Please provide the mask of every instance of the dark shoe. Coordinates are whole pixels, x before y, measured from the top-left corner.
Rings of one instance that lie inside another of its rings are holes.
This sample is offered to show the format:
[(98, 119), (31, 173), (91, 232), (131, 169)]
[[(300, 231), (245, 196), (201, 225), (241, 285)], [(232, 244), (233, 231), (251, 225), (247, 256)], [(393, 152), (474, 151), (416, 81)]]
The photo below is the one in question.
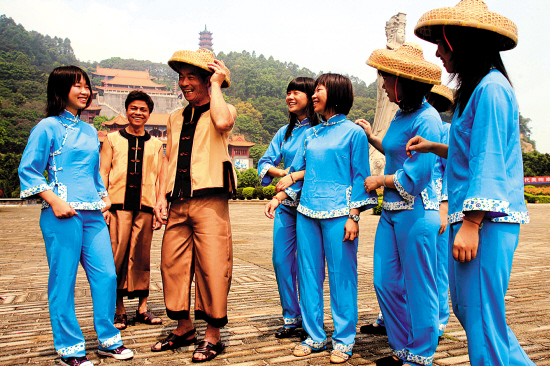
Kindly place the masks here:
[(75, 357), (61, 358), (60, 363), (61, 365), (66, 366), (93, 366), (93, 364), (90, 360), (89, 362), (88, 358), (85, 356), (81, 357)]
[(382, 326), (374, 326), (373, 324), (369, 324), (360, 327), (360, 332), (364, 334), (379, 335), (387, 335), (386, 327)]
[[(136, 315), (134, 318), (134, 322), (137, 322), (150, 325), (161, 325), (162, 323), (162, 319), (148, 311), (147, 311), (143, 313), (139, 313), (137, 309), (136, 311)], [(161, 320), (157, 322), (153, 322), (153, 320), (157, 320)]]
[[(123, 330), (127, 328), (128, 321), (127, 316), (126, 314), (115, 314), (114, 321), (115, 328), (116, 328), (119, 330)], [(117, 327), (116, 324), (121, 324), (122, 326)]]
[(119, 346), (118, 348), (111, 350), (98, 349), (98, 354), (101, 356), (107, 356), (112, 357), (118, 360), (126, 360), (130, 359), (134, 357), (134, 352), (131, 350), (123, 346)]
[(301, 341), (305, 341), (309, 336), (307, 332), (303, 329), (301, 329), (297, 331), (297, 335)]
[[(195, 344), (197, 340), (196, 335), (196, 331), (194, 327), (193, 329), (183, 335), (179, 336), (173, 333), (171, 333), (163, 340), (156, 343), (160, 343), (161, 347), (162, 348), (158, 349), (151, 347), (151, 352), (158, 352), (175, 349), (180, 348), (178, 347), (188, 346), (192, 344)], [(190, 335), (194, 335), (192, 339), (187, 339)]]
[(297, 328), (298, 327), (280, 327), (275, 333), (275, 337), (278, 338), (288, 338), (298, 335)]
[(401, 360), (396, 360), (392, 357), (394, 356), (390, 356), (386, 357), (376, 360), (376, 365), (379, 366), (399, 366), (403, 365), (403, 361)]
[[(218, 355), (225, 349), (225, 345), (220, 341), (215, 345), (203, 339), (193, 353), (192, 362), (196, 363), (205, 362), (214, 359)], [(200, 354), (206, 356), (203, 360), (195, 357), (196, 354)]]

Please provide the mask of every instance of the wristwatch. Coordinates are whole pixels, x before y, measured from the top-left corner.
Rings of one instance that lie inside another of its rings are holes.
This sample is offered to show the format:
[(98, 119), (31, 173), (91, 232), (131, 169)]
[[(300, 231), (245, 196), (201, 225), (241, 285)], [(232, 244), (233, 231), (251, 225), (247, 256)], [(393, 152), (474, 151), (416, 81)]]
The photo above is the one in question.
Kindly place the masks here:
[(359, 222), (360, 218), (360, 216), (358, 215), (350, 214), (349, 217), (351, 219), (355, 222)]

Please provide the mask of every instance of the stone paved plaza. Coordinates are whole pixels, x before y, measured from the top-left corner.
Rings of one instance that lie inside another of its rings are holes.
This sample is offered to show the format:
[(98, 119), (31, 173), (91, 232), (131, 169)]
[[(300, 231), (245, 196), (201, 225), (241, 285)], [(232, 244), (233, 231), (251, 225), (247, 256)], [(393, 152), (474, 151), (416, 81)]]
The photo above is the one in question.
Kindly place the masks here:
[[(229, 323), (222, 331), (222, 339), (229, 348), (208, 365), (270, 365), (274, 364), (313, 365), (329, 364), (329, 352), (325, 351), (305, 358), (295, 358), (291, 352), (298, 339), (277, 340), (272, 334), (281, 324), (281, 313), (273, 268), (271, 263), (272, 221), (263, 216), (263, 202), (232, 201), (230, 206), (234, 242), (234, 267), (232, 287), (229, 296)], [(40, 209), (38, 205), (0, 207), (0, 297), (0, 365), (20, 365), (25, 364), (56, 365), (58, 358), (54, 350), (48, 313), (47, 290), (48, 271), (44, 246), (38, 223)], [(527, 353), (537, 365), (550, 365), (550, 205), (528, 205), (532, 222), (522, 227), (519, 246), (516, 254), (507, 301), (508, 321)], [(122, 334), (125, 345), (135, 351), (135, 359), (125, 362), (100, 358), (97, 354), (97, 343), (92, 321), (92, 308), (89, 288), (84, 273), (80, 267), (76, 287), (76, 311), (87, 342), (87, 354), (94, 364), (155, 365), (191, 364), (192, 347), (160, 353), (152, 353), (149, 348), (175, 328), (176, 323), (167, 318), (164, 309), (160, 271), (161, 231), (156, 232), (153, 240), (151, 288), (149, 308), (163, 319), (162, 326), (130, 325)], [(359, 273), (359, 325), (374, 321), (379, 312), (372, 284), (373, 239), (378, 217), (365, 212), (360, 222)], [(436, 353), (434, 365), (469, 365), (464, 331), (453, 315)], [(353, 365), (374, 365), (374, 360), (389, 353), (386, 337), (358, 334), (353, 356), (347, 363)], [(333, 328), (330, 309), (328, 288), (325, 286), (325, 326), (330, 336)], [(137, 300), (126, 302), (130, 321), (137, 307)], [(197, 322), (197, 329), (204, 335), (205, 322)]]

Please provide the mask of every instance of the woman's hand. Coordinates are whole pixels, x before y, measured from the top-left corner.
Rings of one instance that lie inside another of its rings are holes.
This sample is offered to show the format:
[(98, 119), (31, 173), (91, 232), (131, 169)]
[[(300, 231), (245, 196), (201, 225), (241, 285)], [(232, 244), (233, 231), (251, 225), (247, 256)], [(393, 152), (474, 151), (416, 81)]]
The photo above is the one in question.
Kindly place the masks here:
[(103, 212), (103, 216), (107, 225), (110, 225), (111, 214), (109, 210), (107, 210)]
[(276, 191), (278, 192), (283, 191), (295, 183), (293, 179), (292, 178), (291, 174), (289, 174), (280, 179), (276, 186)]
[(53, 202), (49, 203), (52, 208), (53, 212), (56, 217), (60, 219), (69, 218), (75, 215), (78, 215), (78, 212), (73, 208), (66, 202), (60, 199), (58, 199)]
[(448, 211), (448, 201), (443, 201), (442, 203), (441, 201), (439, 212), (441, 224), (440, 223), (439, 235), (443, 234), (446, 230), (448, 223), (447, 219)]
[(111, 202), (109, 197), (107, 196), (108, 197), (103, 197), (102, 200), (104, 201), (105, 205), (105, 207), (100, 211), (103, 213), (109, 210), (111, 206)]
[(370, 176), (365, 179), (364, 186), (366, 191), (369, 193), (375, 190), (383, 185), (383, 182), (384, 176)]
[(368, 121), (364, 119), (359, 119), (355, 121), (356, 124), (363, 128), (369, 141), (371, 140), (372, 130), (371, 124)]
[(275, 211), (277, 207), (278, 207), (280, 203), (278, 199), (274, 197), (273, 196), (272, 200), (265, 205), (264, 212), (267, 218), (274, 219), (275, 215)]
[(472, 260), (476, 258), (477, 254), (478, 247), (479, 241), (479, 228), (476, 224), (467, 221), (463, 221), (462, 225), (455, 237), (453, 245), (453, 257), (456, 261), (463, 262), (467, 262)]
[(414, 151), (422, 153), (428, 153), (433, 151), (434, 149), (434, 145), (432, 141), (427, 140), (422, 137), (417, 135), (409, 140), (406, 145), (406, 152), (408, 156), (408, 157), (412, 157), (412, 151)]
[(343, 240), (344, 242), (348, 240), (351, 241), (358, 237), (359, 230), (359, 226), (357, 222), (356, 222), (350, 218), (349, 217), (345, 224), (344, 231), (345, 231), (345, 235)]

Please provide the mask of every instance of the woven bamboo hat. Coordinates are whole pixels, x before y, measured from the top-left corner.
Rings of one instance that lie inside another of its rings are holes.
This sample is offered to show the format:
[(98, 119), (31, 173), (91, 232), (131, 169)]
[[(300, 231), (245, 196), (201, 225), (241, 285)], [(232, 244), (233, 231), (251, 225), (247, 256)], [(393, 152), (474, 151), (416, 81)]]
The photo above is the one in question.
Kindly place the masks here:
[(496, 13), (489, 11), (486, 4), (483, 0), (462, 0), (454, 7), (441, 8), (429, 11), (422, 16), (415, 27), (415, 34), (420, 38), (432, 43), (437, 43), (437, 37), (441, 37), (442, 32), (441, 27), (445, 25), (460, 26), (487, 30), (499, 34), (499, 50), (502, 51), (513, 49), (517, 44), (518, 40), (518, 31), (516, 25), (510, 20)]
[(454, 99), (453, 93), (451, 89), (446, 86), (441, 84), (442, 85), (434, 85), (431, 90), (432, 95), (433, 94), (437, 94), (444, 98), (445, 98), (452, 103), (453, 103)]
[[(204, 49), (200, 49), (196, 51), (182, 50), (176, 51), (173, 55), (168, 62), (168, 64), (174, 71), (179, 72), (178, 63), (183, 63), (192, 65), (198, 67), (207, 71), (213, 73), (211, 69), (208, 67), (208, 63), (213, 63), (215, 59), (214, 55), (211, 51)], [(222, 88), (227, 88), (231, 85), (230, 80), (230, 71), (225, 67), (226, 76), (224, 81), (222, 84)]]
[(378, 49), (373, 51), (366, 63), (370, 66), (382, 71), (395, 75), (424, 83), (437, 85), (441, 84), (441, 68), (435, 64), (424, 60), (422, 48), (417, 43), (407, 42), (395, 50), (383, 49)]

